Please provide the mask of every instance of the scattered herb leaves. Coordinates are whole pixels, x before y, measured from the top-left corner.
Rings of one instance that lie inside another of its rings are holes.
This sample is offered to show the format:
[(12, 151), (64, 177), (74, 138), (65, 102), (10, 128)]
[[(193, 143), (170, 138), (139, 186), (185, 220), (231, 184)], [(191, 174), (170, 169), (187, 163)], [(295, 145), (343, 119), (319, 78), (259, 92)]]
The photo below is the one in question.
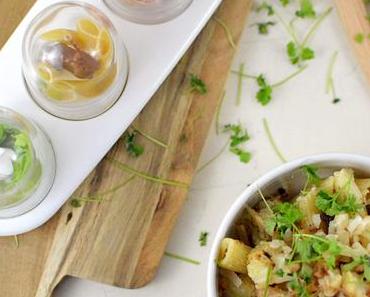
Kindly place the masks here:
[(128, 153), (130, 155), (134, 157), (138, 157), (144, 153), (144, 147), (138, 144), (137, 145), (136, 138), (137, 134), (134, 130), (133, 132), (126, 132), (124, 136), (124, 143), (126, 150)]
[(339, 199), (339, 193), (334, 194), (330, 194), (323, 191), (320, 191), (317, 196), (316, 203), (316, 207), (326, 214), (330, 216), (334, 216), (340, 213), (355, 213), (361, 209), (361, 205), (357, 203), (356, 198), (352, 195), (348, 195), (344, 200)]
[(354, 39), (358, 44), (362, 44), (363, 43), (365, 39), (365, 35), (362, 33), (357, 33), (354, 38)]
[(200, 94), (203, 95), (207, 93), (208, 92), (207, 87), (203, 80), (200, 79), (197, 75), (193, 74), (190, 75), (190, 80), (191, 92), (195, 92)]
[(263, 35), (267, 35), (269, 32), (269, 27), (273, 26), (277, 23), (270, 21), (266, 21), (268, 22), (262, 22), (254, 24), (257, 26), (259, 34)]
[(266, 227), (271, 235), (275, 229), (282, 237), (286, 232), (288, 230), (298, 229), (294, 224), (303, 218), (302, 212), (293, 204), (288, 202), (284, 202), (279, 204), (273, 208), (274, 217), (273, 217), (266, 221)]
[(283, 155), (276, 144), (276, 143), (273, 137), (270, 129), (269, 126), (268, 122), (266, 118), (263, 118), (263, 122), (264, 130), (267, 136), (270, 143), (273, 148), (274, 151), (278, 157), (283, 163), (287, 162), (286, 158)]
[(273, 90), (271, 85), (267, 83), (265, 76), (262, 74), (260, 74), (257, 78), (256, 80), (257, 84), (259, 87), (259, 89), (256, 95), (256, 98), (260, 104), (261, 103), (264, 106), (268, 104), (271, 100), (272, 98), (272, 94)]
[(229, 149), (233, 154), (237, 155), (242, 163), (248, 163), (251, 159), (251, 153), (241, 148), (241, 145), (248, 141), (250, 138), (247, 132), (247, 130), (242, 128), (241, 124), (229, 124), (224, 126), (224, 132), (227, 133), (231, 133), (230, 140)]
[(321, 178), (319, 176), (317, 172), (318, 170), (318, 168), (312, 165), (303, 165), (301, 168), (305, 174), (307, 178), (307, 182), (305, 182), (309, 185), (317, 185), (321, 182)]
[(268, 16), (270, 16), (274, 15), (275, 12), (273, 6), (264, 1), (264, 2), (261, 3), (256, 9), (256, 10), (258, 13), (264, 11), (266, 11)]
[(186, 257), (176, 254), (168, 252), (165, 252), (164, 255), (168, 257), (173, 259), (178, 260), (191, 264), (195, 265), (199, 265), (201, 264), (200, 261), (199, 261)]
[(300, 4), (300, 9), (295, 13), (297, 17), (304, 18), (314, 18), (316, 17), (316, 13), (312, 2), (311, 0), (300, 0), (299, 6)]
[(209, 233), (207, 232), (202, 231), (199, 236), (199, 239), (198, 240), (201, 247), (203, 247), (207, 245), (208, 237)]

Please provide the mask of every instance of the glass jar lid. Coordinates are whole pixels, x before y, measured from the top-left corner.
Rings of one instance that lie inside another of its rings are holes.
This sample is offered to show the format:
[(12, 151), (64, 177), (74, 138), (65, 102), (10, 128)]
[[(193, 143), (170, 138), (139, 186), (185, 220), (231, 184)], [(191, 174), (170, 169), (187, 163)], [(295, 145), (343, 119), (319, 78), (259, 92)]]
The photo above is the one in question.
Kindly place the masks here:
[(55, 159), (52, 147), (48, 139), (38, 126), (27, 120), (19, 114), (9, 109), (0, 107), (0, 218), (17, 216), (31, 209), (43, 200), (51, 188), (55, 174)]
[(83, 120), (97, 116), (111, 107), (122, 94), (128, 75), (128, 64), (126, 50), (122, 41), (109, 19), (98, 9), (88, 4), (76, 2), (63, 2), (50, 6), (42, 11), (34, 18), (25, 34), (23, 42), (23, 72), (27, 88), (35, 102), (46, 111), (58, 117), (71, 120)]
[(120, 15), (124, 18), (130, 21), (145, 24), (155, 24), (165, 22), (170, 20), (174, 18), (180, 14), (187, 9), (192, 2), (192, 0), (104, 0), (107, 6), (114, 12)]

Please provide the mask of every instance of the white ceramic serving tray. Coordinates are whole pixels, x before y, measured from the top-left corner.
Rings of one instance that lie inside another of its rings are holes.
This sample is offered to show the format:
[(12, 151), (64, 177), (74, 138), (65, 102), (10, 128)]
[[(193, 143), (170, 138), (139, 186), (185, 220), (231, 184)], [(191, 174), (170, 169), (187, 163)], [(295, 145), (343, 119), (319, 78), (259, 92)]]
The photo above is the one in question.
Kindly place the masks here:
[(130, 70), (128, 81), (124, 92), (118, 102), (109, 110), (96, 118), (84, 121), (70, 121), (57, 118), (42, 110), (31, 98), (27, 92), (23, 82), (21, 67), (22, 63), (22, 41), (25, 30), (34, 16), (44, 8), (60, 1), (50, 0), (39, 0), (29, 12), (0, 52), (0, 106), (9, 107), (38, 123), (50, 137), (56, 154), (57, 169), (54, 185), (45, 200), (35, 208), (20, 216), (7, 219), (0, 219), (0, 236), (5, 236), (23, 233), (36, 228), (52, 217), (60, 208), (109, 150), (147, 103), (194, 40), (216, 9), (222, 0), (194, 0), (190, 7), (181, 15), (169, 22), (157, 25), (142, 25), (129, 22), (122, 19), (110, 11), (101, 0), (91, 0), (86, 2), (96, 6), (108, 16), (125, 42), (128, 51)]

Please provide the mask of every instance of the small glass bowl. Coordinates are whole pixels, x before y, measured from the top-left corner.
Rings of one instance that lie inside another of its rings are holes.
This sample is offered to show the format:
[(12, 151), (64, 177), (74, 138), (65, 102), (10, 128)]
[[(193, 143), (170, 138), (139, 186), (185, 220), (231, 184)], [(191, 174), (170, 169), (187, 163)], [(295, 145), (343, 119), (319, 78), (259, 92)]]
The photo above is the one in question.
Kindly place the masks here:
[(63, 2), (50, 6), (42, 11), (34, 18), (25, 34), (23, 42), (23, 73), (26, 85), (31, 96), (40, 107), (55, 116), (70, 120), (84, 120), (95, 117), (109, 109), (120, 97), (126, 84), (128, 73), (128, 62), (126, 49), (119, 35), (107, 17), (95, 7), (86, 3), (72, 2)]
[(6, 218), (18, 216), (30, 210), (39, 204), (47, 195), (53, 183), (55, 175), (55, 156), (50, 141), (39, 127), (19, 114), (7, 108), (0, 107), (0, 218)]
[(110, 9), (124, 18), (130, 21), (143, 24), (155, 24), (165, 22), (171, 20), (179, 15), (189, 7), (193, 0), (103, 0)]

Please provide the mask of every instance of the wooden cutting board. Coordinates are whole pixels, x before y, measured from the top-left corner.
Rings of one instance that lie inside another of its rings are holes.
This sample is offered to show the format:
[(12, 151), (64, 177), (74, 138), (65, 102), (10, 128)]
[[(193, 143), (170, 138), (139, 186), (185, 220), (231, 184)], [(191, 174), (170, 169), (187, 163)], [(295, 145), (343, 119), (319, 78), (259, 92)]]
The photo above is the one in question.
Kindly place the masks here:
[[(339, 14), (349, 39), (351, 45), (368, 82), (370, 83), (370, 14), (366, 8), (365, 1), (363, 0), (334, 0)], [(361, 33), (363, 37), (363, 41), (361, 42), (356, 41), (356, 36)]]
[[(1, 250), (0, 257), (0, 297), (46, 297), (51, 295), (54, 288), (66, 275), (89, 279), (126, 288), (137, 288), (145, 285), (154, 277), (167, 242), (186, 197), (188, 189), (184, 188), (159, 184), (136, 176), (123, 188), (112, 195), (105, 196), (103, 201), (85, 203), (81, 208), (74, 208), (68, 203), (47, 224), (32, 232), (19, 236), (19, 248), (15, 246), (14, 238), (9, 237), (0, 239)], [(103, 161), (95, 169), (76, 192), (75, 196), (87, 196), (113, 188), (133, 175), (117, 169), (108, 159), (114, 158), (138, 171), (163, 178), (179, 181), (190, 185), (219, 100), (221, 96), (235, 50), (231, 46), (223, 27), (212, 19), (178, 65), (134, 123), (139, 129), (167, 143), (168, 147), (164, 148), (155, 144), (140, 136), (138, 140), (145, 148), (144, 154), (136, 159), (126, 153), (122, 139), (118, 141)], [(251, 0), (225, 0), (217, 12), (217, 17), (225, 22), (232, 33), (233, 41), (238, 41), (251, 6)], [(32, 4), (33, 0), (0, 0), (0, 34), (2, 44)], [(190, 92), (189, 73), (195, 73), (205, 81), (208, 87), (208, 94), (202, 95)]]

